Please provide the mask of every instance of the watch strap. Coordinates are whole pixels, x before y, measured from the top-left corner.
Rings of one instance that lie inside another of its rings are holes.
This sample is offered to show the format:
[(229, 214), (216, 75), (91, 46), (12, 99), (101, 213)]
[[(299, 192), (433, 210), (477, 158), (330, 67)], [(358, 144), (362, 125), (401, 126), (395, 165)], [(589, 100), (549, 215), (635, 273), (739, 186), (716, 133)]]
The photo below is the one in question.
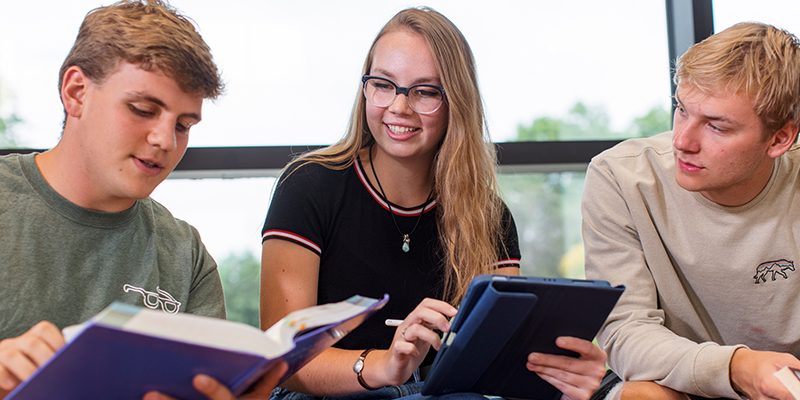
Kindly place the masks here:
[[(362, 387), (368, 390), (376, 390), (376, 388), (373, 388), (368, 385), (363, 378), (362, 373), (364, 366), (365, 359), (368, 353), (376, 349), (367, 349), (363, 351), (356, 362), (354, 366), (354, 372), (356, 373), (358, 382)], [(360, 362), (360, 368), (357, 367)]]

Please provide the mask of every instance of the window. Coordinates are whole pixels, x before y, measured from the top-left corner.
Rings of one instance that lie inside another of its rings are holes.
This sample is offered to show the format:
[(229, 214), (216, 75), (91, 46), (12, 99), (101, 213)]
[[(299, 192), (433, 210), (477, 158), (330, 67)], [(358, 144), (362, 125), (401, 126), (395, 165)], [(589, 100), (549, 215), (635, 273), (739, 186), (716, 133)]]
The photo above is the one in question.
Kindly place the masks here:
[(755, 21), (770, 24), (786, 30), (796, 35), (800, 34), (800, 21), (795, 17), (800, 11), (800, 3), (793, 0), (767, 0), (756, 2), (751, 2), (743, 0), (727, 0), (723, 1), (713, 1), (714, 21), (715, 32), (721, 31), (738, 22)]
[[(619, 139), (668, 129), (670, 96), (666, 19), (664, 2), (631, 0), (544, 2), (495, 1), (490, 5), (462, 0), (432, 0), (424, 3), (448, 16), (463, 32), (474, 51), (490, 129), (494, 141)], [(204, 107), (203, 122), (192, 129), (190, 146), (257, 146), (330, 144), (345, 132), (351, 106), (359, 91), (360, 73), (368, 47), (382, 25), (408, 2), (395, 0), (375, 2), (365, 0), (276, 2), (240, 1), (223, 8), (210, 0), (172, 0), (172, 4), (193, 18), (210, 46), (228, 84), (226, 96)], [(14, 15), (0, 24), (0, 118), (20, 120), (10, 127), (19, 146), (46, 149), (57, 144), (63, 113), (57, 93), (57, 72), (72, 43), (84, 13), (99, 4), (96, 0), (50, 1), (40, 2), (0, 2), (0, 15)], [(582, 270), (579, 203), (584, 173), (578, 171), (516, 172), (505, 167), (501, 179), (503, 192), (516, 218), (522, 243), (524, 274), (552, 276), (562, 274), (557, 265), (570, 264), (573, 272)], [(260, 259), (260, 232), (274, 178), (241, 179), (167, 179), (152, 196), (198, 228), (211, 254), (223, 265), (222, 272), (243, 258)], [(322, 76), (330, 85), (327, 91), (310, 94), (315, 78)], [(560, 236), (543, 234), (558, 231)]]
[[(501, 0), (490, 7), (480, 3), (469, 5), (460, 0), (434, 0), (426, 3), (449, 17), (464, 33), (475, 53), (491, 131), (495, 141), (515, 140), (519, 125), (528, 125), (538, 117), (569, 118), (569, 112), (579, 101), (591, 110), (600, 109), (608, 120), (611, 130), (625, 133), (634, 117), (646, 114), (653, 107), (669, 108), (669, 84), (665, 11), (663, 3), (631, 0), (548, 2), (524, 2)], [(210, 0), (175, 0), (171, 3), (193, 18), (213, 52), (228, 85), (227, 95), (204, 107), (203, 122), (192, 129), (191, 146), (253, 146), (333, 143), (344, 133), (352, 104), (358, 92), (362, 64), (371, 41), (385, 22), (408, 3), (404, 1), (314, 1), (278, 2), (241, 1), (224, 8)], [(58, 70), (75, 37), (79, 25), (86, 12), (99, 4), (96, 0), (77, 0), (69, 2), (3, 2), (0, 6), (1, 15), (15, 15), (0, 24), (0, 115), (14, 114), (22, 120), (13, 127), (20, 145), (34, 148), (50, 148), (57, 142), (63, 114), (56, 87)], [(320, 75), (330, 84), (327, 91), (310, 95), (312, 85)], [(578, 138), (589, 140), (605, 133), (588, 131)]]

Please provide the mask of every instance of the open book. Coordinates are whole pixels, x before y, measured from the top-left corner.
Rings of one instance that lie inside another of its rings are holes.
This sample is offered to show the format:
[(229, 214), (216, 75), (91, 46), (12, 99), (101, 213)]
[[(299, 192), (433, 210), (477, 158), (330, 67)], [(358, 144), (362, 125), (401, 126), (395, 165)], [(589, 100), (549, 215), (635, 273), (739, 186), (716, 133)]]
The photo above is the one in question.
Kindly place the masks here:
[(13, 400), (56, 398), (140, 398), (148, 391), (156, 390), (180, 399), (204, 399), (191, 385), (192, 378), (199, 373), (210, 375), (228, 386), (238, 396), (281, 359), (290, 366), (282, 382), (316, 356), (361, 324), (365, 319), (384, 306), (389, 299), (386, 294), (381, 300), (355, 296), (341, 302), (316, 306), (293, 312), (264, 332), (246, 324), (182, 313), (171, 315), (162, 312), (115, 302), (86, 323), (64, 329), (66, 344), (30, 378), (17, 387), (7, 398)]

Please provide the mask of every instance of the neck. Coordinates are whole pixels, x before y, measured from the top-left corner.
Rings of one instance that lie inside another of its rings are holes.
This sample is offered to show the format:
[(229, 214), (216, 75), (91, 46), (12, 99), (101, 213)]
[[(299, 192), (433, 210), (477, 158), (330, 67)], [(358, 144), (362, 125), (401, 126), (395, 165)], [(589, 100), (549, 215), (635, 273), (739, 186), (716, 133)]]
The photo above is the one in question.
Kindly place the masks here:
[(361, 161), (367, 176), (373, 186), (383, 191), (384, 196), (392, 203), (403, 207), (410, 208), (418, 206), (424, 203), (430, 195), (433, 187), (433, 180), (431, 168), (432, 160), (427, 162), (402, 162), (387, 156), (378, 151), (372, 150), (372, 158), (369, 153), (370, 149), (366, 149), (360, 153)]

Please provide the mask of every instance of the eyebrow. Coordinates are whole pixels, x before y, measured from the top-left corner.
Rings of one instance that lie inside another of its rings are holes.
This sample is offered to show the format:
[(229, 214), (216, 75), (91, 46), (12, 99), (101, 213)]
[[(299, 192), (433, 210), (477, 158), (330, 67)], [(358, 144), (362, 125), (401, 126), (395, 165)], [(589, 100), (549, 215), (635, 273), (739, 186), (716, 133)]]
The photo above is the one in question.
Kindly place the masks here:
[[(719, 116), (703, 114), (702, 117), (707, 120), (724, 122), (736, 125), (739, 125), (739, 122), (736, 121), (724, 116)], [(676, 92), (674, 98), (680, 107), (685, 109), (684, 105), (680, 98), (680, 95)]]
[[(441, 85), (439, 78), (433, 77), (421, 77), (414, 80), (410, 85), (423, 84), (430, 84)], [(377, 73), (383, 75), (392, 80), (396, 79), (395, 75), (388, 71), (384, 69), (379, 68), (375, 68), (371, 73), (373, 75)]]
[[(142, 92), (129, 92), (128, 94), (135, 99), (140, 99), (149, 102), (153, 103), (163, 108), (168, 108), (164, 102), (158, 98), (147, 94)], [(191, 125), (193, 125), (201, 121), (200, 115), (193, 113), (186, 113), (179, 116), (192, 118), (198, 121)]]

